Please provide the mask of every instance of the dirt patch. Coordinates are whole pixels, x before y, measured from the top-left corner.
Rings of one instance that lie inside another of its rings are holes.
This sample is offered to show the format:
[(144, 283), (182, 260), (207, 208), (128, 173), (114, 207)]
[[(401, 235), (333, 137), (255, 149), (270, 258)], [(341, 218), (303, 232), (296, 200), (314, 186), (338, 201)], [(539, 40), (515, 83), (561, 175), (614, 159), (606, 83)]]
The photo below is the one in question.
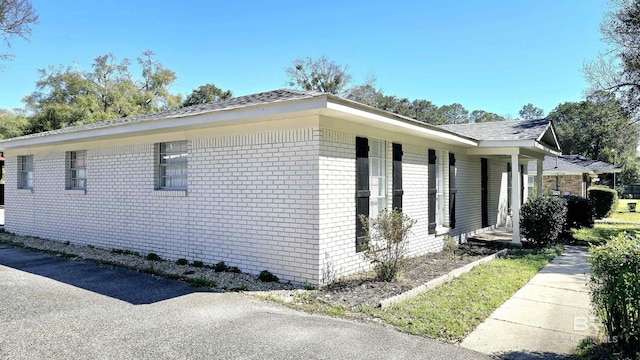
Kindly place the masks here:
[(345, 307), (346, 309), (353, 310), (360, 306), (377, 306), (381, 300), (400, 294), (465, 265), (497, 252), (501, 247), (490, 247), (471, 244), (462, 244), (453, 256), (445, 252), (433, 253), (413, 258), (407, 260), (406, 266), (395, 282), (386, 282), (376, 281), (373, 272), (359, 274), (342, 279), (316, 291), (306, 293), (304, 297), (289, 294), (289, 300), (303, 305), (318, 302)]

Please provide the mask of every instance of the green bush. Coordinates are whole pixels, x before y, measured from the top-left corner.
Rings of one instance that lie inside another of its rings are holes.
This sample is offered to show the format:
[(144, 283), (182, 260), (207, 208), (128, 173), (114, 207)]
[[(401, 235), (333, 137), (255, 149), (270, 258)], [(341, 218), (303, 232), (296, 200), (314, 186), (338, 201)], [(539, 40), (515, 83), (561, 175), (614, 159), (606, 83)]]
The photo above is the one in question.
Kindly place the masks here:
[(188, 260), (184, 258), (181, 258), (176, 261), (177, 266), (178, 265), (188, 265)]
[(607, 217), (615, 207), (618, 199), (617, 192), (612, 189), (604, 187), (593, 187), (588, 189), (588, 199), (591, 200), (595, 207), (595, 214), (596, 218), (601, 219)]
[(191, 266), (198, 268), (200, 268), (204, 267), (204, 263), (201, 261), (197, 260), (192, 262)]
[(562, 197), (567, 203), (567, 211), (566, 220), (564, 228), (565, 233), (571, 234), (571, 229), (577, 229), (585, 227), (592, 228), (594, 224), (595, 209), (593, 204), (589, 199), (574, 195), (566, 195)]
[(267, 270), (263, 270), (258, 276), (258, 279), (264, 282), (278, 282), (279, 280), (279, 278), (278, 277)]
[(636, 358), (640, 352), (640, 298), (640, 240), (637, 235), (631, 235), (627, 233), (620, 233), (605, 244), (590, 249), (591, 254), (588, 259), (591, 264), (591, 273), (590, 280), (591, 298), (598, 316), (604, 325), (610, 340), (618, 346), (622, 354), (630, 358)]
[(154, 253), (149, 253), (146, 257), (145, 256), (146, 260), (158, 261), (162, 261), (162, 258), (158, 255)]
[(214, 271), (217, 272), (225, 272), (229, 270), (229, 268), (225, 263), (224, 261), (220, 261), (213, 266)]
[(406, 244), (406, 240), (410, 233), (410, 230), (416, 221), (395, 209), (390, 211), (386, 209), (375, 218), (370, 219), (361, 215), (360, 219), (366, 232), (366, 240), (363, 253), (364, 257), (369, 260), (373, 264), (378, 280), (385, 281), (390, 281), (394, 280), (398, 272), (404, 264), (404, 260)]
[(522, 236), (535, 247), (545, 247), (557, 242), (562, 231), (566, 220), (567, 208), (566, 200), (559, 197), (544, 195), (529, 199), (521, 208), (520, 219), (520, 231)]

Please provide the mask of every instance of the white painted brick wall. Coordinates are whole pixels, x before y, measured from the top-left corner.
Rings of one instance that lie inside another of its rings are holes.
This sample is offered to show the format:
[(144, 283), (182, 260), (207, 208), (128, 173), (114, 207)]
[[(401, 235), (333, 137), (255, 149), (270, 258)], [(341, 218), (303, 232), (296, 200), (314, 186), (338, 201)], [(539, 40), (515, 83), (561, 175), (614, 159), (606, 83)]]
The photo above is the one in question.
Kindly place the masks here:
[(143, 254), (154, 252), (168, 259), (186, 258), (212, 264), (221, 261), (253, 274), (267, 269), (281, 278), (297, 282), (317, 282), (319, 270), (318, 212), (318, 130), (304, 129), (206, 139), (189, 140), (189, 183), (186, 197), (164, 196), (154, 190), (154, 144), (131, 145), (87, 150), (87, 195), (65, 195), (65, 152), (34, 154), (34, 194), (17, 191), (16, 156), (27, 154), (7, 152), (6, 229), (15, 233), (112, 249), (129, 249)]
[[(12, 232), (111, 249), (125, 249), (146, 253), (153, 252), (170, 259), (186, 258), (212, 264), (221, 261), (254, 274), (266, 269), (285, 280), (318, 283), (329, 270), (338, 277), (366, 269), (370, 266), (355, 249), (355, 134), (336, 130), (309, 128), (189, 140), (189, 180), (187, 196), (161, 196), (180, 194), (154, 191), (154, 144), (146, 143), (87, 149), (87, 195), (65, 193), (65, 150), (83, 150), (74, 148), (34, 154), (34, 192), (17, 190), (16, 156), (29, 154), (6, 151), (6, 229)], [(408, 246), (410, 256), (442, 250), (442, 236), (428, 235), (428, 148), (440, 149), (437, 143), (414, 140), (403, 144), (403, 209), (410, 217), (416, 220)], [(449, 233), (462, 241), (481, 227), (480, 158), (449, 149), (456, 154), (457, 166), (456, 228)], [(489, 163), (489, 195), (490, 225), (496, 225), (506, 206), (506, 163), (490, 158)], [(387, 140), (388, 207), (391, 203), (392, 176), (391, 143), (398, 140), (391, 134), (385, 139), (378, 133), (370, 137)]]

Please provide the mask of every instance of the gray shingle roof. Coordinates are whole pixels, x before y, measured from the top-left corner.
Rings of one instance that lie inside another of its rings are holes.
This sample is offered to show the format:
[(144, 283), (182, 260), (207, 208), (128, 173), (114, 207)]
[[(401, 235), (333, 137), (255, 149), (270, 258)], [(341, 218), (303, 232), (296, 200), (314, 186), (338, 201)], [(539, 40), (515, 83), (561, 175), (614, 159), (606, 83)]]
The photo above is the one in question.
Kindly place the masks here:
[(583, 166), (595, 172), (616, 172), (621, 170), (621, 169), (611, 164), (601, 161), (591, 159), (581, 155), (562, 155), (562, 158), (566, 161), (570, 162), (573, 164)]
[(123, 118), (77, 126), (63, 128), (55, 130), (32, 134), (1, 141), (0, 142), (40, 137), (57, 134), (62, 134), (110, 127), (127, 124), (145, 122), (170, 118), (176, 118), (232, 109), (265, 104), (322, 96), (327, 94), (318, 92), (293, 90), (289, 89), (281, 89), (271, 91), (241, 96), (218, 102), (190, 106), (178, 109), (149, 114)]
[[(545, 156), (543, 163), (543, 171), (555, 173), (569, 173), (616, 172), (622, 171), (621, 169), (605, 162), (593, 160), (580, 155), (562, 155), (557, 157), (553, 156)], [(535, 162), (530, 162), (528, 167), (529, 171), (529, 174), (535, 174), (536, 170), (536, 166)]]
[(549, 123), (549, 119), (535, 119), (533, 120), (503, 121), (499, 122), (460, 124), (442, 125), (440, 127), (477, 140), (537, 140), (546, 129)]

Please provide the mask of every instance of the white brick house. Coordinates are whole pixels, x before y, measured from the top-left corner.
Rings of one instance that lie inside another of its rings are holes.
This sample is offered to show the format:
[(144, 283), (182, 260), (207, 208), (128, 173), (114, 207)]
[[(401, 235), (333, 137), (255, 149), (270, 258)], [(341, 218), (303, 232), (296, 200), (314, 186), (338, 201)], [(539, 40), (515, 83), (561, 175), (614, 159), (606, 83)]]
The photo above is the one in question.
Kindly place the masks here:
[(368, 267), (358, 250), (358, 237), (362, 235), (356, 213), (373, 214), (381, 208), (399, 207), (416, 221), (408, 250), (413, 255), (440, 250), (445, 233), (464, 241), (471, 234), (498, 226), (514, 226), (514, 241), (519, 241), (518, 212), (525, 177), (521, 172), (527, 162), (560, 152), (552, 125), (546, 120), (436, 127), (327, 94), (289, 90), (276, 90), (172, 111), (81, 126), (25, 136), (0, 142), (6, 161), (6, 231), (104, 248), (133, 250), (144, 254), (153, 252), (170, 259), (186, 258), (212, 264), (221, 261), (254, 274), (266, 269), (286, 280), (316, 284), (325, 281), (328, 273), (339, 277)]

